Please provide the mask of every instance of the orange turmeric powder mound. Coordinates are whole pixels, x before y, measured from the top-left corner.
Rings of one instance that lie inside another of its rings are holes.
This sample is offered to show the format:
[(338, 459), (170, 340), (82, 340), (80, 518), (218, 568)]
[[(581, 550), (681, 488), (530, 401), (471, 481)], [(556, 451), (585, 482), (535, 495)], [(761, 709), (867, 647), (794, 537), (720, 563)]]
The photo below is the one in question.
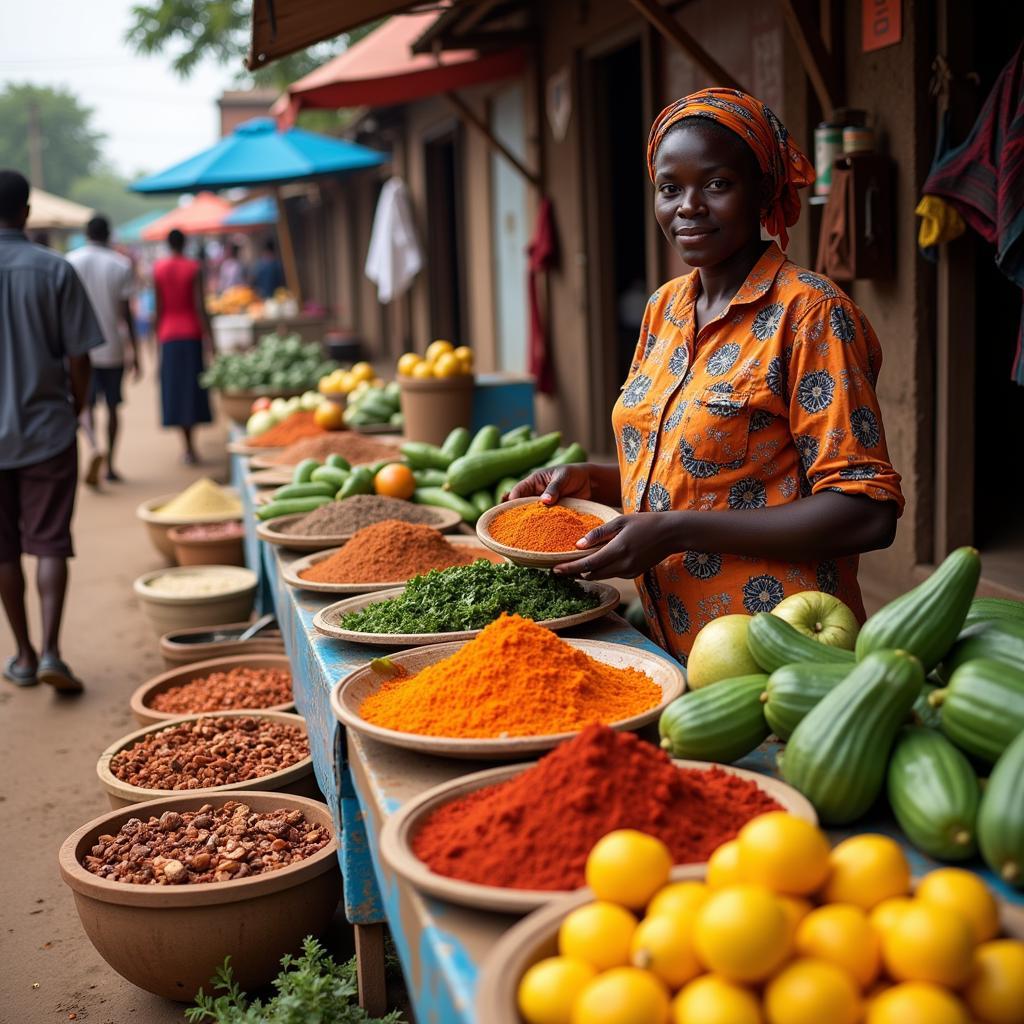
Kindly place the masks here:
[(366, 721), (388, 729), (421, 735), (466, 738), (495, 738), (548, 735), (575, 732), (592, 723), (613, 724), (655, 707), (661, 699), (661, 688), (642, 670), (615, 667), (594, 659), (531, 620), (504, 614), (457, 652), (412, 676), (394, 677), (361, 703), (360, 713)]
[(548, 552), (568, 552), (574, 550), (577, 542), (590, 531), (602, 524), (602, 520), (594, 515), (580, 512), (562, 505), (548, 505), (538, 502), (516, 506), (497, 515), (490, 525), (490, 534), (496, 541), (509, 547), (527, 551)]

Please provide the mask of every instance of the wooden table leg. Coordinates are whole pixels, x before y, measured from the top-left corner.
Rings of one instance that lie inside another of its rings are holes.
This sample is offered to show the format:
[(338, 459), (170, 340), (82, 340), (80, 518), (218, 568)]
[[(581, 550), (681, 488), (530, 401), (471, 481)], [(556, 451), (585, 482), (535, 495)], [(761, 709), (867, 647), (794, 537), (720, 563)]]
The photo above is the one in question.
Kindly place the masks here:
[(363, 1010), (372, 1017), (383, 1017), (387, 1010), (386, 981), (385, 974), (385, 948), (384, 944), (385, 926), (381, 924), (359, 925), (354, 925), (359, 1003)]

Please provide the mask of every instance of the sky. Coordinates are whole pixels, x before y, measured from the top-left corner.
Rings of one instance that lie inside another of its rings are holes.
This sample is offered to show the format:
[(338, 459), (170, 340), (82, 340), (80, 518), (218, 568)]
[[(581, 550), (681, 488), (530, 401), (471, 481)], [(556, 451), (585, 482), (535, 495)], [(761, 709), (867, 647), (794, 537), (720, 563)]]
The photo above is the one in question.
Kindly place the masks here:
[(168, 56), (139, 57), (123, 40), (128, 27), (133, 0), (0, 0), (0, 88), (12, 81), (66, 87), (85, 105), (94, 109), (94, 126), (105, 134), (104, 157), (119, 173), (132, 178), (142, 171), (158, 171), (214, 143), (219, 136), (216, 98), (225, 88), (233, 88), (234, 69), (209, 62), (197, 67), (188, 79), (181, 79), (171, 70)]

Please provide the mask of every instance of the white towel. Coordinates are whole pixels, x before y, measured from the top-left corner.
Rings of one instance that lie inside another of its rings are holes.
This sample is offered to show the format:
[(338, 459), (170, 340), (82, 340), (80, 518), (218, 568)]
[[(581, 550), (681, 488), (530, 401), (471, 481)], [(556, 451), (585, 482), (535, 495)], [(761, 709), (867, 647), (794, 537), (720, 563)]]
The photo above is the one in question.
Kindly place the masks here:
[(365, 275), (377, 285), (379, 302), (386, 304), (406, 291), (423, 265), (423, 258), (417, 238), (406, 185), (399, 177), (391, 177), (382, 187), (375, 213), (365, 268)]

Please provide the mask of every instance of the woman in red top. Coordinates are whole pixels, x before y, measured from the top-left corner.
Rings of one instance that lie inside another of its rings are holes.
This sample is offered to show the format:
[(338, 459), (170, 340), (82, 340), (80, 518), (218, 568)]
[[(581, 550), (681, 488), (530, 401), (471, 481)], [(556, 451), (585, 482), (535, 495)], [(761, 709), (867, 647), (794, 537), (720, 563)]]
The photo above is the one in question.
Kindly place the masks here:
[(209, 345), (211, 334), (203, 298), (202, 274), (199, 263), (183, 256), (185, 236), (176, 228), (169, 233), (168, 240), (172, 255), (154, 263), (153, 272), (156, 307), (155, 314), (156, 332), (160, 350), (160, 371), (163, 426), (181, 428), (185, 446), (184, 462), (191, 464), (197, 462), (192, 433), (194, 425), (212, 421), (207, 393), (198, 383), (203, 367), (203, 343)]
[[(590, 533), (579, 546), (604, 545), (583, 559), (558, 567), (560, 573), (601, 577), (635, 577), (652, 633), (659, 643), (684, 663), (700, 627), (720, 615), (768, 612), (790, 593), (819, 590), (836, 596), (864, 618), (857, 578), (858, 553), (890, 545), (903, 504), (899, 478), (889, 459), (875, 385), (882, 357), (878, 341), (864, 314), (832, 281), (791, 263), (783, 252), (801, 207), (797, 190), (813, 181), (813, 169), (777, 118), (763, 103), (737, 90), (707, 89), (680, 100), (663, 110), (652, 129), (647, 154), (658, 224), (692, 273), (665, 283), (648, 301), (634, 360), (612, 415), (619, 457), (616, 465), (585, 464), (539, 471), (513, 489), (512, 497), (592, 497), (627, 513)], [(762, 239), (762, 225), (779, 243)]]

